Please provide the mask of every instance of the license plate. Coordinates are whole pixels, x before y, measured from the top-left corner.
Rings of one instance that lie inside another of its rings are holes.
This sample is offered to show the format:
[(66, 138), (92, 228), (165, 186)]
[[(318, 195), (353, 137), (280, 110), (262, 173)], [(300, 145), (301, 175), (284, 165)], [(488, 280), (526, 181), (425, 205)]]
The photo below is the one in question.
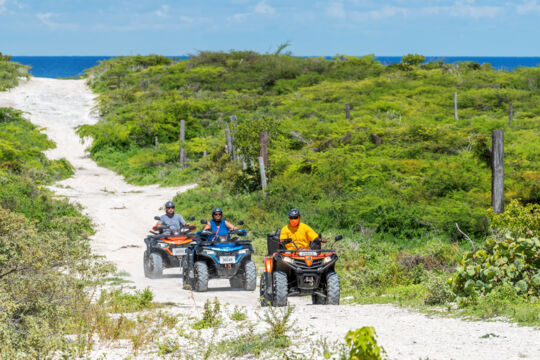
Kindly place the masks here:
[(317, 256), (317, 252), (308, 252), (310, 251), (305, 252), (301, 251), (300, 253), (299, 251), (299, 256)]
[(233, 256), (220, 256), (219, 259), (220, 263), (223, 264), (235, 263), (235, 257)]
[(172, 251), (173, 255), (176, 256), (182, 256), (186, 255), (186, 249), (184, 248), (173, 248)]

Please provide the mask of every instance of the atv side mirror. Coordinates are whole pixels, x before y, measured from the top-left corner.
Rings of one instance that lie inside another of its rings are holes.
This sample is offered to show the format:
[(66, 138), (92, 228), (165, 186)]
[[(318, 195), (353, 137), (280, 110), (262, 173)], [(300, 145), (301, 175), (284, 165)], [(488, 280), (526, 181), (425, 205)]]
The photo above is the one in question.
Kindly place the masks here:
[(160, 221), (160, 217), (159, 216), (155, 216), (154, 219), (155, 220)]
[(342, 240), (343, 236), (341, 235), (337, 235), (334, 240), (337, 241)]
[(207, 220), (205, 219), (203, 219), (199, 222), (202, 224), (207, 224)]
[(244, 225), (244, 223), (241, 219), (240, 222), (239, 220), (237, 224), (240, 225)]

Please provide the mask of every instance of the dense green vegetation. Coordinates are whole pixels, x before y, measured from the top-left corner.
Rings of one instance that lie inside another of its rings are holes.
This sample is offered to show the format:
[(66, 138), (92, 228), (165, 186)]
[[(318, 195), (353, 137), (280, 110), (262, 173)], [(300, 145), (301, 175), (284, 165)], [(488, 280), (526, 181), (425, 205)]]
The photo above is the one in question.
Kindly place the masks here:
[(21, 112), (0, 107), (0, 303), (0, 358), (13, 359), (23, 353), (29, 358), (43, 358), (50, 352), (66, 349), (67, 340), (64, 336), (69, 325), (89, 300), (82, 290), (86, 281), (95, 277), (96, 265), (92, 263), (87, 235), (91, 232), (90, 222), (66, 201), (53, 199), (49, 191), (41, 186), (72, 174), (71, 166), (65, 160), (55, 161), (47, 160), (41, 152), (55, 145), (30, 123), (21, 117)]
[(0, 91), (4, 91), (10, 88), (15, 87), (18, 83), (19, 77), (29, 78), (28, 71), (29, 67), (17, 63), (11, 62), (11, 57), (7, 55), (3, 55), (0, 51)]
[[(464, 63), (453, 65), (440, 62), (422, 64), (423, 56), (409, 55), (399, 64), (383, 66), (371, 56), (357, 57), (337, 56), (332, 60), (233, 51), (229, 53), (202, 52), (187, 61), (176, 62), (161, 56), (118, 57), (104, 62), (87, 73), (92, 88), (98, 92), (102, 119), (98, 125), (81, 127), (80, 135), (93, 137), (92, 158), (124, 175), (128, 181), (141, 184), (156, 183), (171, 185), (196, 181), (200, 186), (177, 197), (183, 215), (207, 216), (213, 206), (223, 207), (229, 220), (244, 220), (258, 241), (257, 252), (264, 253), (265, 234), (284, 225), (288, 208), (299, 207), (305, 221), (327, 236), (343, 232), (348, 240), (337, 245), (341, 255), (343, 288), (360, 302), (441, 303), (455, 296), (445, 280), (469, 245), (455, 229), (455, 222), (480, 245), (491, 232), (489, 216), (491, 175), (490, 162), (491, 129), (505, 129), (505, 187), (507, 200), (518, 199), (523, 204), (540, 202), (540, 144), (538, 130), (540, 119), (540, 68), (520, 68), (511, 72), (493, 70), (488, 64)], [(268, 131), (270, 136), (267, 192), (261, 192), (256, 158), (259, 154), (259, 132)], [(187, 169), (178, 166), (180, 119), (186, 120)], [(225, 147), (225, 128), (233, 130), (236, 152), (248, 166), (232, 160)], [(453, 93), (458, 92), (459, 120), (454, 120)], [(508, 115), (510, 101), (514, 109), (512, 124)], [(350, 120), (345, 117), (345, 105), (350, 105)], [(230, 123), (230, 115), (236, 115), (238, 122)], [(160, 141), (158, 147), (153, 146), (156, 135)]]

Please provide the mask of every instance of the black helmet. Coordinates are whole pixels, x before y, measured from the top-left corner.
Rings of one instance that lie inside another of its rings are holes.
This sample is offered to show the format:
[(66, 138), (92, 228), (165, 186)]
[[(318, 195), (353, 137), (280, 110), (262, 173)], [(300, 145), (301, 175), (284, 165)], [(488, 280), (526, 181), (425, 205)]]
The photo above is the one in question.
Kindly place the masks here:
[(175, 206), (174, 202), (170, 201), (167, 201), (165, 204), (165, 208), (175, 208)]
[(221, 208), (215, 207), (217, 208), (213, 208), (212, 211), (212, 216), (216, 213), (218, 212), (223, 214), (223, 212)]
[(292, 209), (288, 212), (288, 217), (299, 217), (300, 215), (300, 211), (298, 209), (294, 208)]

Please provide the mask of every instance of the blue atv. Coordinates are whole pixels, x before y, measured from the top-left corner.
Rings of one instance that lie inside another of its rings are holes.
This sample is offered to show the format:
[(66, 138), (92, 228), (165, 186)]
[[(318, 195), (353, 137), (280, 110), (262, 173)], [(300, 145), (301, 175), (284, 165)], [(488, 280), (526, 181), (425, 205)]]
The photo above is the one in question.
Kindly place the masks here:
[[(198, 231), (194, 242), (190, 244), (185, 260), (182, 265), (183, 269), (183, 288), (203, 292), (208, 290), (208, 283), (211, 278), (228, 279), (232, 288), (242, 288), (248, 291), (253, 291), (256, 287), (256, 268), (255, 264), (251, 259), (251, 255), (254, 251), (250, 240), (239, 239), (247, 234), (245, 230), (231, 230), (228, 235), (217, 235), (211, 231)], [(205, 219), (200, 222), (206, 224)]]

